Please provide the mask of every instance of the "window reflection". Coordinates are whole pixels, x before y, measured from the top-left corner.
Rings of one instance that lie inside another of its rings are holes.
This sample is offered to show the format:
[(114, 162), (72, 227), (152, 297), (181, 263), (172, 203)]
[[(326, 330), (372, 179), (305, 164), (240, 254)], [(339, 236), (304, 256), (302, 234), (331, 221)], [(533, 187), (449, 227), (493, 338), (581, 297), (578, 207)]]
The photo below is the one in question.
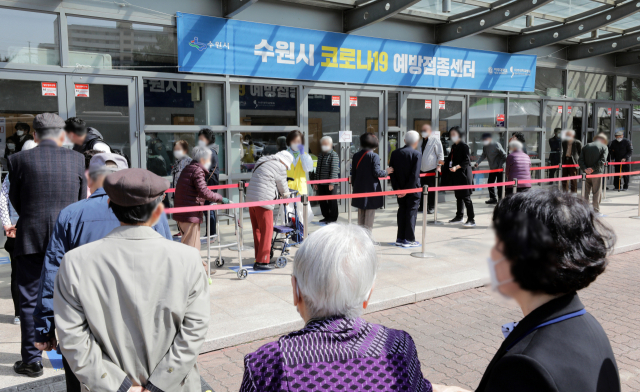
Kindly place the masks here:
[(278, 126), (297, 125), (297, 111), (298, 107), (297, 94), (297, 88), (288, 86), (258, 85), (231, 85), (231, 119), (232, 125), (247, 125)]
[(244, 132), (242, 133), (233, 133), (231, 137), (231, 147), (230, 154), (232, 173), (251, 173), (255, 167), (257, 161), (263, 156), (269, 156), (286, 149), (286, 136), (288, 132)]
[(58, 16), (54, 14), (41, 13), (10, 9), (0, 8), (0, 38), (0, 62), (45, 65), (60, 65), (59, 52)]
[(568, 71), (568, 87), (567, 96), (570, 97), (605, 100), (609, 100), (613, 98), (613, 76), (591, 73)]
[(153, 79), (144, 79), (143, 85), (144, 93), (145, 121), (146, 125), (223, 125), (224, 102), (223, 86), (220, 84)]
[[(146, 159), (147, 169), (158, 175), (163, 176), (171, 175), (171, 171), (175, 161), (173, 154), (173, 150), (175, 143), (179, 140), (185, 140), (188, 144), (188, 153), (191, 157), (192, 150), (197, 144), (198, 132), (156, 133), (152, 132), (145, 133)], [(225, 165), (226, 161), (226, 141), (225, 133), (215, 133), (214, 148), (217, 148), (218, 156), (218, 166), (221, 174), (226, 173), (226, 169)]]
[(542, 96), (559, 97), (564, 95), (564, 70), (558, 69), (536, 67), (535, 94)]

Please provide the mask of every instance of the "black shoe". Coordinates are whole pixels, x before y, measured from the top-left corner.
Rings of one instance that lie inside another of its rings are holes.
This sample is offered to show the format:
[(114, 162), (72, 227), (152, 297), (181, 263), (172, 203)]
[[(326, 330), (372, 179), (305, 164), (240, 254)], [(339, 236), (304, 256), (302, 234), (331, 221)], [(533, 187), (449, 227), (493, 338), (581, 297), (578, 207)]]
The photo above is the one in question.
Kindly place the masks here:
[(499, 202), (495, 199), (489, 199), (491, 200), (488, 200), (484, 203), (487, 204), (496, 204)]
[(455, 218), (449, 221), (448, 223), (461, 223), (463, 221), (463, 217), (455, 217)]
[(470, 219), (462, 226), (467, 227), (475, 227), (476, 225), (475, 221), (472, 219)]
[(624, 186), (626, 187), (623, 187), (622, 191), (628, 191), (628, 186)]
[(319, 223), (326, 223), (327, 221), (327, 219), (325, 218), (320, 220), (319, 219)]
[(430, 214), (434, 214), (435, 211), (434, 208), (429, 208), (431, 209), (428, 209), (427, 213)]
[(264, 264), (266, 263), (259, 263), (255, 262), (253, 268), (255, 270), (272, 270), (276, 268), (275, 263), (271, 264), (271, 263)]
[(26, 364), (21, 361), (17, 361), (13, 367), (14, 371), (18, 374), (27, 375), (25, 376), (36, 378), (34, 377), (39, 377), (43, 375), (43, 367), (41, 362), (37, 362)]

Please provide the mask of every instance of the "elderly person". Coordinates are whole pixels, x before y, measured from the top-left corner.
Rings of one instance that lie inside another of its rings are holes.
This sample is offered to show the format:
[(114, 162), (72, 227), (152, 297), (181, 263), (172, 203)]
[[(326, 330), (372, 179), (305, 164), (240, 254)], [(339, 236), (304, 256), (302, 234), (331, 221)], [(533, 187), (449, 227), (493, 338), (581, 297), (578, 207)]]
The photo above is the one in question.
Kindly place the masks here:
[(548, 190), (538, 189), (508, 197), (499, 203), (493, 214), (493, 224), (496, 241), (488, 260), (492, 288), (502, 296), (516, 301), (524, 317), (517, 323), (512, 322), (501, 326), (505, 339), (485, 371), (476, 392), (568, 391), (593, 392), (620, 392), (621, 388), (617, 365), (609, 340), (600, 323), (586, 310), (577, 293), (591, 284), (608, 266), (607, 256), (612, 252), (615, 242), (615, 232), (598, 218), (585, 200), (552, 188)]
[(433, 386), (423, 377), (415, 345), (409, 333), (369, 323), (360, 317), (369, 303), (377, 271), (378, 259), (373, 242), (368, 231), (360, 226), (335, 224), (320, 229), (307, 238), (296, 254), (291, 281), (293, 302), (306, 325), (303, 329), (281, 337), (277, 341), (266, 344), (256, 351), (245, 356), (244, 364), (245, 368), (244, 377), (240, 388), (240, 392), (318, 390), (321, 385), (324, 390), (338, 391), (343, 390), (387, 390), (431, 392)]
[[(470, 149), (468, 145), (462, 141), (462, 132), (458, 126), (454, 126), (449, 131), (449, 137), (452, 143), (451, 149), (446, 166), (449, 172), (449, 176), (451, 180), (451, 185), (456, 186), (460, 186), (473, 185), (473, 176), (470, 157)], [(464, 209), (466, 206), (467, 220), (464, 225), (466, 227), (476, 227), (474, 209), (471, 199), (472, 189), (454, 190), (457, 206), (456, 216), (448, 223), (462, 223), (464, 215)]]
[(523, 132), (514, 132), (511, 137), (509, 141), (509, 143), (516, 140), (522, 143), (523, 147), (522, 149), (525, 154), (528, 154), (527, 151), (525, 136)]
[[(502, 169), (507, 159), (507, 154), (500, 143), (493, 140), (492, 134), (488, 133), (483, 133), (482, 138), (483, 144), (482, 153), (475, 165), (476, 169), (486, 158), (488, 162), (490, 170), (495, 170)], [(486, 204), (497, 204), (498, 200), (502, 198), (502, 187), (498, 187), (498, 198), (496, 198), (496, 192), (494, 187), (488, 188), (490, 197)], [(502, 182), (503, 176), (503, 172), (494, 172), (489, 173), (488, 182), (489, 184)]]
[[(210, 149), (206, 147), (198, 146), (193, 149), (193, 161), (184, 168), (176, 186), (174, 205), (176, 208), (183, 207), (203, 206), (206, 201), (228, 204), (229, 200), (208, 189), (206, 179), (209, 175), (212, 162), (211, 161), (212, 154)], [(181, 242), (200, 250), (201, 246), (200, 237), (200, 226), (203, 221), (203, 213), (200, 211), (191, 212), (173, 213), (173, 219), (177, 222), (179, 230), (182, 234)]]
[(192, 159), (188, 156), (189, 147), (188, 142), (184, 140), (179, 140), (174, 143), (173, 153), (175, 160), (171, 170), (172, 180), (171, 186), (175, 188), (182, 172), (184, 168), (192, 162)]
[[(283, 150), (274, 155), (264, 156), (259, 159), (252, 173), (245, 200), (249, 202), (274, 200), (280, 196), (289, 197), (290, 193), (287, 184), (287, 169), (292, 166), (293, 158), (289, 152)], [(253, 231), (255, 259), (253, 270), (269, 270), (276, 267), (270, 261), (270, 255), (274, 221), (273, 214), (274, 205), (265, 205), (263, 206), (249, 207), (250, 218)]]
[[(324, 136), (320, 141), (322, 151), (318, 158), (316, 168), (317, 180), (325, 180), (338, 179), (340, 174), (339, 169), (339, 157), (333, 148), (333, 139), (329, 136)], [(319, 202), (323, 219), (319, 222), (326, 223), (332, 223), (337, 221), (339, 213), (337, 200), (324, 200)], [(318, 195), (334, 195), (338, 194), (338, 183), (325, 183), (312, 186)]]
[[(219, 146), (215, 143), (216, 137), (214, 131), (208, 128), (202, 128), (198, 134), (198, 146), (208, 148), (211, 152), (211, 159), (210, 157), (211, 164), (208, 170), (208, 174), (206, 177), (207, 186), (215, 186), (219, 185), (219, 175), (220, 171), (219, 166), (219, 159), (218, 155), (219, 151)], [(210, 214), (210, 235), (216, 234), (216, 212), (212, 210), (210, 211), (205, 211), (204, 214)], [(205, 205), (213, 204), (206, 200)]]
[[(608, 141), (607, 137), (604, 133), (600, 133), (595, 137), (593, 142), (589, 143), (582, 148), (578, 161), (581, 170), (588, 175), (595, 174), (603, 174), (605, 171), (605, 166), (608, 156)], [(600, 207), (602, 184), (602, 177), (586, 178), (585, 183), (585, 192), (584, 196), (589, 201), (590, 194), (593, 193), (593, 208), (600, 217)]]
[[(419, 174), (422, 156), (418, 148), (420, 137), (416, 131), (408, 131), (404, 138), (405, 146), (396, 150), (391, 154), (389, 165), (393, 170), (390, 180), (394, 190), (415, 189), (421, 187)], [(422, 197), (421, 192), (411, 192), (397, 195), (398, 206), (397, 217), (397, 233), (395, 245), (406, 248), (419, 246), (421, 244), (415, 240), (415, 229), (417, 214), (420, 202), (419, 201)]]
[[(562, 163), (563, 167), (559, 177), (568, 176), (576, 176), (578, 173), (578, 167), (564, 167), (569, 166), (577, 165), (582, 148), (582, 144), (580, 140), (575, 140), (575, 132), (573, 129), (569, 129), (564, 132), (564, 136), (562, 138)], [(563, 181), (562, 186), (565, 193), (570, 187), (571, 193), (577, 193), (577, 180), (571, 180), (567, 181)]]
[[(386, 171), (381, 169), (380, 158), (374, 151), (379, 145), (377, 136), (373, 133), (365, 133), (360, 136), (360, 140), (361, 150), (355, 153), (352, 159), (352, 164), (350, 173), (352, 186), (354, 194), (361, 193), (381, 192), (381, 184), (379, 178), (384, 177), (393, 172), (392, 167)], [(351, 206), (358, 209), (358, 224), (366, 228), (371, 231), (373, 228), (373, 224), (375, 216), (375, 210), (383, 207), (383, 196), (375, 196), (373, 197), (355, 198), (351, 200)]]
[[(436, 180), (435, 175), (436, 171), (441, 172), (441, 167), (444, 163), (444, 152), (441, 140), (438, 136), (434, 135), (430, 125), (424, 124), (421, 131), (422, 141), (420, 147), (420, 151), (422, 156), (420, 170), (420, 174), (429, 174), (429, 176), (421, 177), (421, 186), (426, 185), (432, 187), (436, 185)], [(435, 192), (428, 193), (428, 199), (427, 214), (434, 214), (435, 196)], [(423, 198), (421, 197), (418, 212), (423, 212)]]
[(307, 188), (306, 176), (313, 168), (313, 161), (309, 154), (305, 152), (303, 141), (303, 134), (298, 130), (293, 130), (287, 135), (286, 140), (287, 150), (293, 157), (293, 163), (287, 172), (287, 177), (294, 179), (288, 182), (288, 188), (298, 191), (299, 195), (305, 195), (308, 193)]
[[(516, 178), (518, 181), (529, 180), (531, 179), (530, 171), (531, 167), (531, 160), (529, 156), (524, 153), (522, 143), (517, 140), (512, 140), (509, 144), (509, 150), (510, 152), (506, 162), (505, 171), (507, 181), (514, 181)], [(531, 187), (531, 183), (523, 183), (519, 182), (517, 188), (517, 192), (523, 192), (528, 191)], [(506, 194), (509, 195), (513, 194), (513, 188), (510, 186), (505, 189)]]
[[(633, 151), (633, 147), (631, 141), (624, 137), (624, 131), (620, 130), (615, 132), (615, 139), (609, 144), (609, 154), (611, 162), (626, 162), (630, 161)], [(629, 177), (627, 174), (626, 176), (615, 177), (616, 189), (625, 191), (628, 190), (629, 184)], [(621, 172), (625, 173), (630, 171), (630, 164), (623, 164), (614, 169), (617, 172)], [(624, 187), (621, 183), (624, 182)]]
[(126, 169), (107, 175), (104, 181), (104, 189), (109, 199), (109, 206), (120, 223), (104, 238), (65, 253), (55, 280), (54, 299), (55, 320), (62, 353), (68, 362), (69, 368), (82, 384), (84, 391), (155, 391), (189, 392), (200, 390), (200, 378), (196, 362), (207, 332), (210, 315), (209, 286), (200, 262), (200, 252), (185, 245), (169, 241), (152, 229), (164, 214), (162, 199), (169, 186), (168, 181), (144, 169)]

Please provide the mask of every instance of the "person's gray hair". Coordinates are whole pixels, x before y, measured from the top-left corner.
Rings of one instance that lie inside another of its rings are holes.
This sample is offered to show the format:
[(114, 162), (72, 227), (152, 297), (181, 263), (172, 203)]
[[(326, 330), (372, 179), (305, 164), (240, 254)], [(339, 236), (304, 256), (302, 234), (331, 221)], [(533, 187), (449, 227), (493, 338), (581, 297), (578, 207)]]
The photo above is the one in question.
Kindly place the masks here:
[(514, 150), (515, 151), (519, 151), (523, 150), (523, 145), (520, 141), (516, 140), (513, 140), (509, 142), (509, 148)]
[(419, 141), (420, 137), (420, 135), (415, 130), (411, 130), (406, 133), (404, 138), (405, 144), (410, 146), (414, 144)]
[(564, 134), (567, 135), (572, 134), (570, 135), (575, 136), (576, 133), (575, 130), (571, 129), (567, 129), (563, 130)]
[(197, 146), (193, 148), (192, 153), (192, 157), (195, 161), (199, 162), (201, 158), (207, 158), (211, 156), (212, 155), (211, 150), (207, 147), (199, 146)]
[(64, 130), (65, 129), (59, 128), (46, 128), (44, 129), (37, 129), (36, 128), (35, 133), (39, 140), (51, 139), (55, 139), (59, 137)]
[(321, 145), (323, 142), (324, 141), (328, 141), (332, 143), (333, 145), (333, 141), (332, 137), (328, 136), (323, 136), (320, 140)]
[(352, 319), (360, 316), (363, 312), (363, 303), (369, 296), (376, 276), (378, 261), (374, 243), (368, 230), (358, 225), (331, 224), (316, 231), (307, 238), (296, 253), (294, 260), (293, 275), (296, 279), (299, 291), (312, 318), (320, 318), (334, 316), (341, 316)]

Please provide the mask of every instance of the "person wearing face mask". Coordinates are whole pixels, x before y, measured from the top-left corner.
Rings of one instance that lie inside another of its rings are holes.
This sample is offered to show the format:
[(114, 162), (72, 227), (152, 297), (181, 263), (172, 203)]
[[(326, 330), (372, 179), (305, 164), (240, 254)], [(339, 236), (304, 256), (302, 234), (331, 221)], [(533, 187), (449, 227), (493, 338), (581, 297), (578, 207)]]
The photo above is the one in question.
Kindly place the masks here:
[[(576, 176), (578, 173), (578, 167), (565, 167), (577, 164), (582, 150), (582, 145), (581, 141), (575, 139), (575, 132), (573, 129), (569, 129), (564, 132), (562, 143), (562, 173), (560, 173), (560, 177)], [(562, 187), (565, 192), (569, 190), (573, 193), (577, 193), (577, 180), (571, 180), (567, 181), (562, 181)]]
[(305, 195), (308, 193), (307, 188), (307, 181), (306, 179), (307, 173), (313, 170), (313, 159), (306, 153), (303, 143), (303, 134), (298, 130), (292, 130), (286, 137), (287, 150), (294, 158), (293, 163), (287, 173), (287, 177), (292, 178), (288, 183), (289, 188), (298, 191), (298, 195)]
[[(432, 129), (430, 125), (426, 124), (422, 126), (421, 134), (422, 140), (420, 146), (420, 150), (422, 155), (421, 162), (420, 173), (436, 174), (435, 172), (441, 173), (441, 167), (444, 162), (444, 152), (442, 144), (438, 136), (433, 135)], [(427, 214), (434, 214), (435, 196), (435, 192), (429, 192), (428, 199)], [(436, 185), (436, 180), (435, 176), (430, 176), (428, 177), (421, 177), (420, 180), (422, 186), (426, 185), (432, 187)], [(420, 198), (420, 204), (418, 212), (423, 212), (423, 198)]]
[[(208, 174), (206, 178), (206, 182), (207, 186), (215, 186), (219, 185), (219, 173), (220, 173), (218, 156), (219, 150), (219, 146), (215, 142), (216, 139), (215, 134), (210, 128), (202, 128), (198, 134), (198, 146), (208, 148), (211, 152), (211, 165), (208, 169)], [(203, 212), (205, 214), (209, 213), (210, 217), (210, 235), (216, 235), (216, 212), (214, 211)], [(205, 201), (205, 205), (209, 205), (213, 203)]]
[(368, 305), (374, 288), (379, 258), (369, 232), (360, 226), (335, 224), (319, 229), (306, 239), (295, 255), (291, 279), (293, 303), (305, 324), (303, 328), (264, 345), (244, 358), (244, 374), (239, 392), (276, 391), (361, 391), (376, 390), (385, 391), (430, 392), (433, 385), (423, 377), (415, 343), (407, 332), (368, 322), (361, 317)]
[[(514, 181), (514, 179), (518, 179), (520, 181), (531, 180), (531, 160), (529, 156), (523, 152), (523, 144), (517, 140), (512, 140), (509, 144), (509, 154), (506, 161), (505, 168), (506, 181)], [(518, 182), (517, 192), (527, 192), (531, 187), (531, 183), (524, 183)], [(513, 192), (513, 186), (509, 186), (505, 188), (506, 195), (511, 195)]]
[(188, 155), (189, 145), (185, 140), (179, 140), (174, 143), (173, 153), (175, 160), (171, 170), (172, 177), (172, 181), (171, 185), (174, 189), (182, 172), (185, 167), (193, 161)]
[(514, 132), (509, 140), (509, 142), (516, 140), (520, 142), (523, 146), (522, 151), (526, 154), (528, 154), (526, 144), (525, 136), (523, 132)]
[(55, 279), (53, 302), (55, 313), (55, 323), (62, 353), (73, 373), (86, 391), (160, 391), (187, 392), (200, 390), (200, 377), (196, 364), (197, 358), (207, 332), (210, 316), (209, 286), (201, 262), (200, 251), (167, 239), (152, 229), (164, 214), (162, 199), (169, 186), (168, 181), (144, 169), (127, 169), (108, 174), (104, 180), (104, 189), (109, 199), (109, 205), (120, 224), (103, 238), (75, 249), (65, 254)]
[(29, 134), (30, 132), (30, 126), (23, 122), (17, 122), (15, 125), (15, 133), (7, 138), (6, 143), (5, 154), (5, 158), (15, 153), (22, 151), (24, 143), (29, 140), (33, 141), (33, 136)]
[[(610, 160), (613, 162), (629, 162), (633, 152), (633, 147), (631, 141), (624, 137), (624, 131), (617, 131), (615, 134), (615, 139), (610, 143), (609, 148)], [(615, 189), (620, 189), (624, 191), (628, 190), (629, 184), (629, 176), (621, 176), (614, 179)], [(619, 165), (614, 166), (616, 172), (629, 172), (631, 165), (627, 164)], [(625, 185), (621, 185), (623, 181)]]
[[(469, 185), (473, 185), (473, 176), (470, 158), (470, 150), (468, 145), (462, 141), (462, 133), (459, 127), (455, 126), (449, 130), (449, 138), (453, 144), (449, 155), (445, 163), (446, 170), (450, 172), (451, 185), (458, 186)], [(454, 190), (457, 204), (457, 209), (456, 216), (448, 222), (451, 223), (461, 223), (463, 220), (465, 207), (467, 214), (467, 220), (464, 224), (465, 227), (476, 227), (473, 205), (471, 199), (472, 189)]]
[(488, 263), (493, 290), (507, 298), (515, 300), (524, 317), (518, 322), (511, 322), (501, 327), (505, 339), (486, 369), (476, 392), (620, 392), (621, 388), (617, 364), (610, 342), (601, 325), (580, 300), (576, 292), (589, 286), (607, 268), (607, 258), (613, 250), (616, 240), (614, 230), (597, 217), (586, 201), (572, 194), (553, 189), (535, 189), (530, 192), (517, 194), (500, 202), (494, 211), (492, 220), (496, 238)]
[[(595, 174), (603, 174), (605, 170), (605, 165), (608, 156), (607, 137), (604, 133), (600, 133), (595, 137), (593, 142), (589, 143), (582, 148), (578, 161), (581, 170), (588, 175)], [(593, 193), (593, 199), (592, 203), (594, 211), (600, 216), (600, 207), (602, 184), (602, 178), (598, 177), (594, 178), (586, 178), (585, 183), (585, 194), (582, 196), (589, 201), (590, 194)]]
[[(207, 188), (206, 178), (209, 175), (212, 163), (212, 154), (209, 148), (201, 146), (195, 146), (192, 153), (193, 159), (183, 170), (176, 185), (174, 204), (176, 208), (180, 207), (205, 206), (205, 202), (229, 204), (229, 200)], [(178, 228), (182, 234), (181, 242), (199, 250), (201, 249), (200, 232), (200, 226), (203, 221), (203, 213), (200, 211), (189, 212), (173, 213), (173, 219), (178, 223)], [(206, 262), (203, 262), (206, 268)]]
[[(339, 156), (333, 149), (333, 139), (329, 136), (325, 136), (320, 139), (322, 153), (319, 155), (316, 168), (317, 180), (339, 179)], [(323, 219), (319, 222), (326, 223), (332, 223), (337, 221), (339, 213), (337, 200), (328, 200), (319, 202)], [(338, 193), (338, 183), (324, 183), (312, 186), (318, 195), (334, 195)]]
[(163, 177), (170, 173), (171, 167), (171, 161), (168, 155), (163, 141), (159, 138), (157, 133), (147, 133), (145, 137), (145, 141), (148, 153), (147, 156), (147, 169), (155, 174)]
[[(490, 170), (502, 169), (507, 159), (507, 154), (500, 143), (493, 141), (492, 135), (489, 133), (484, 133), (482, 136), (483, 146), (482, 153), (475, 165), (476, 169), (486, 158), (488, 162)], [(502, 188), (501, 185), (498, 189), (498, 198), (496, 198), (496, 192), (494, 187), (488, 188), (490, 197), (486, 204), (497, 204), (498, 200), (502, 198)], [(490, 174), (489, 172), (488, 183), (498, 183), (503, 181), (503, 172), (495, 172)]]
[[(37, 304), (33, 316), (36, 332), (36, 348), (47, 351), (57, 348), (56, 340), (53, 301), (55, 279), (64, 256), (69, 252), (81, 246), (103, 238), (121, 224), (109, 206), (109, 199), (103, 187), (104, 180), (109, 174), (128, 169), (128, 164), (125, 158), (117, 154), (100, 152), (92, 157), (88, 168), (89, 176), (90, 197), (72, 204), (61, 211), (58, 217), (46, 251), (40, 282)], [(81, 386), (74, 374), (70, 370), (67, 361), (63, 358), (67, 387), (67, 392), (81, 392)], [(167, 240), (172, 239), (166, 215), (162, 214), (158, 222), (153, 226), (154, 230)]]

